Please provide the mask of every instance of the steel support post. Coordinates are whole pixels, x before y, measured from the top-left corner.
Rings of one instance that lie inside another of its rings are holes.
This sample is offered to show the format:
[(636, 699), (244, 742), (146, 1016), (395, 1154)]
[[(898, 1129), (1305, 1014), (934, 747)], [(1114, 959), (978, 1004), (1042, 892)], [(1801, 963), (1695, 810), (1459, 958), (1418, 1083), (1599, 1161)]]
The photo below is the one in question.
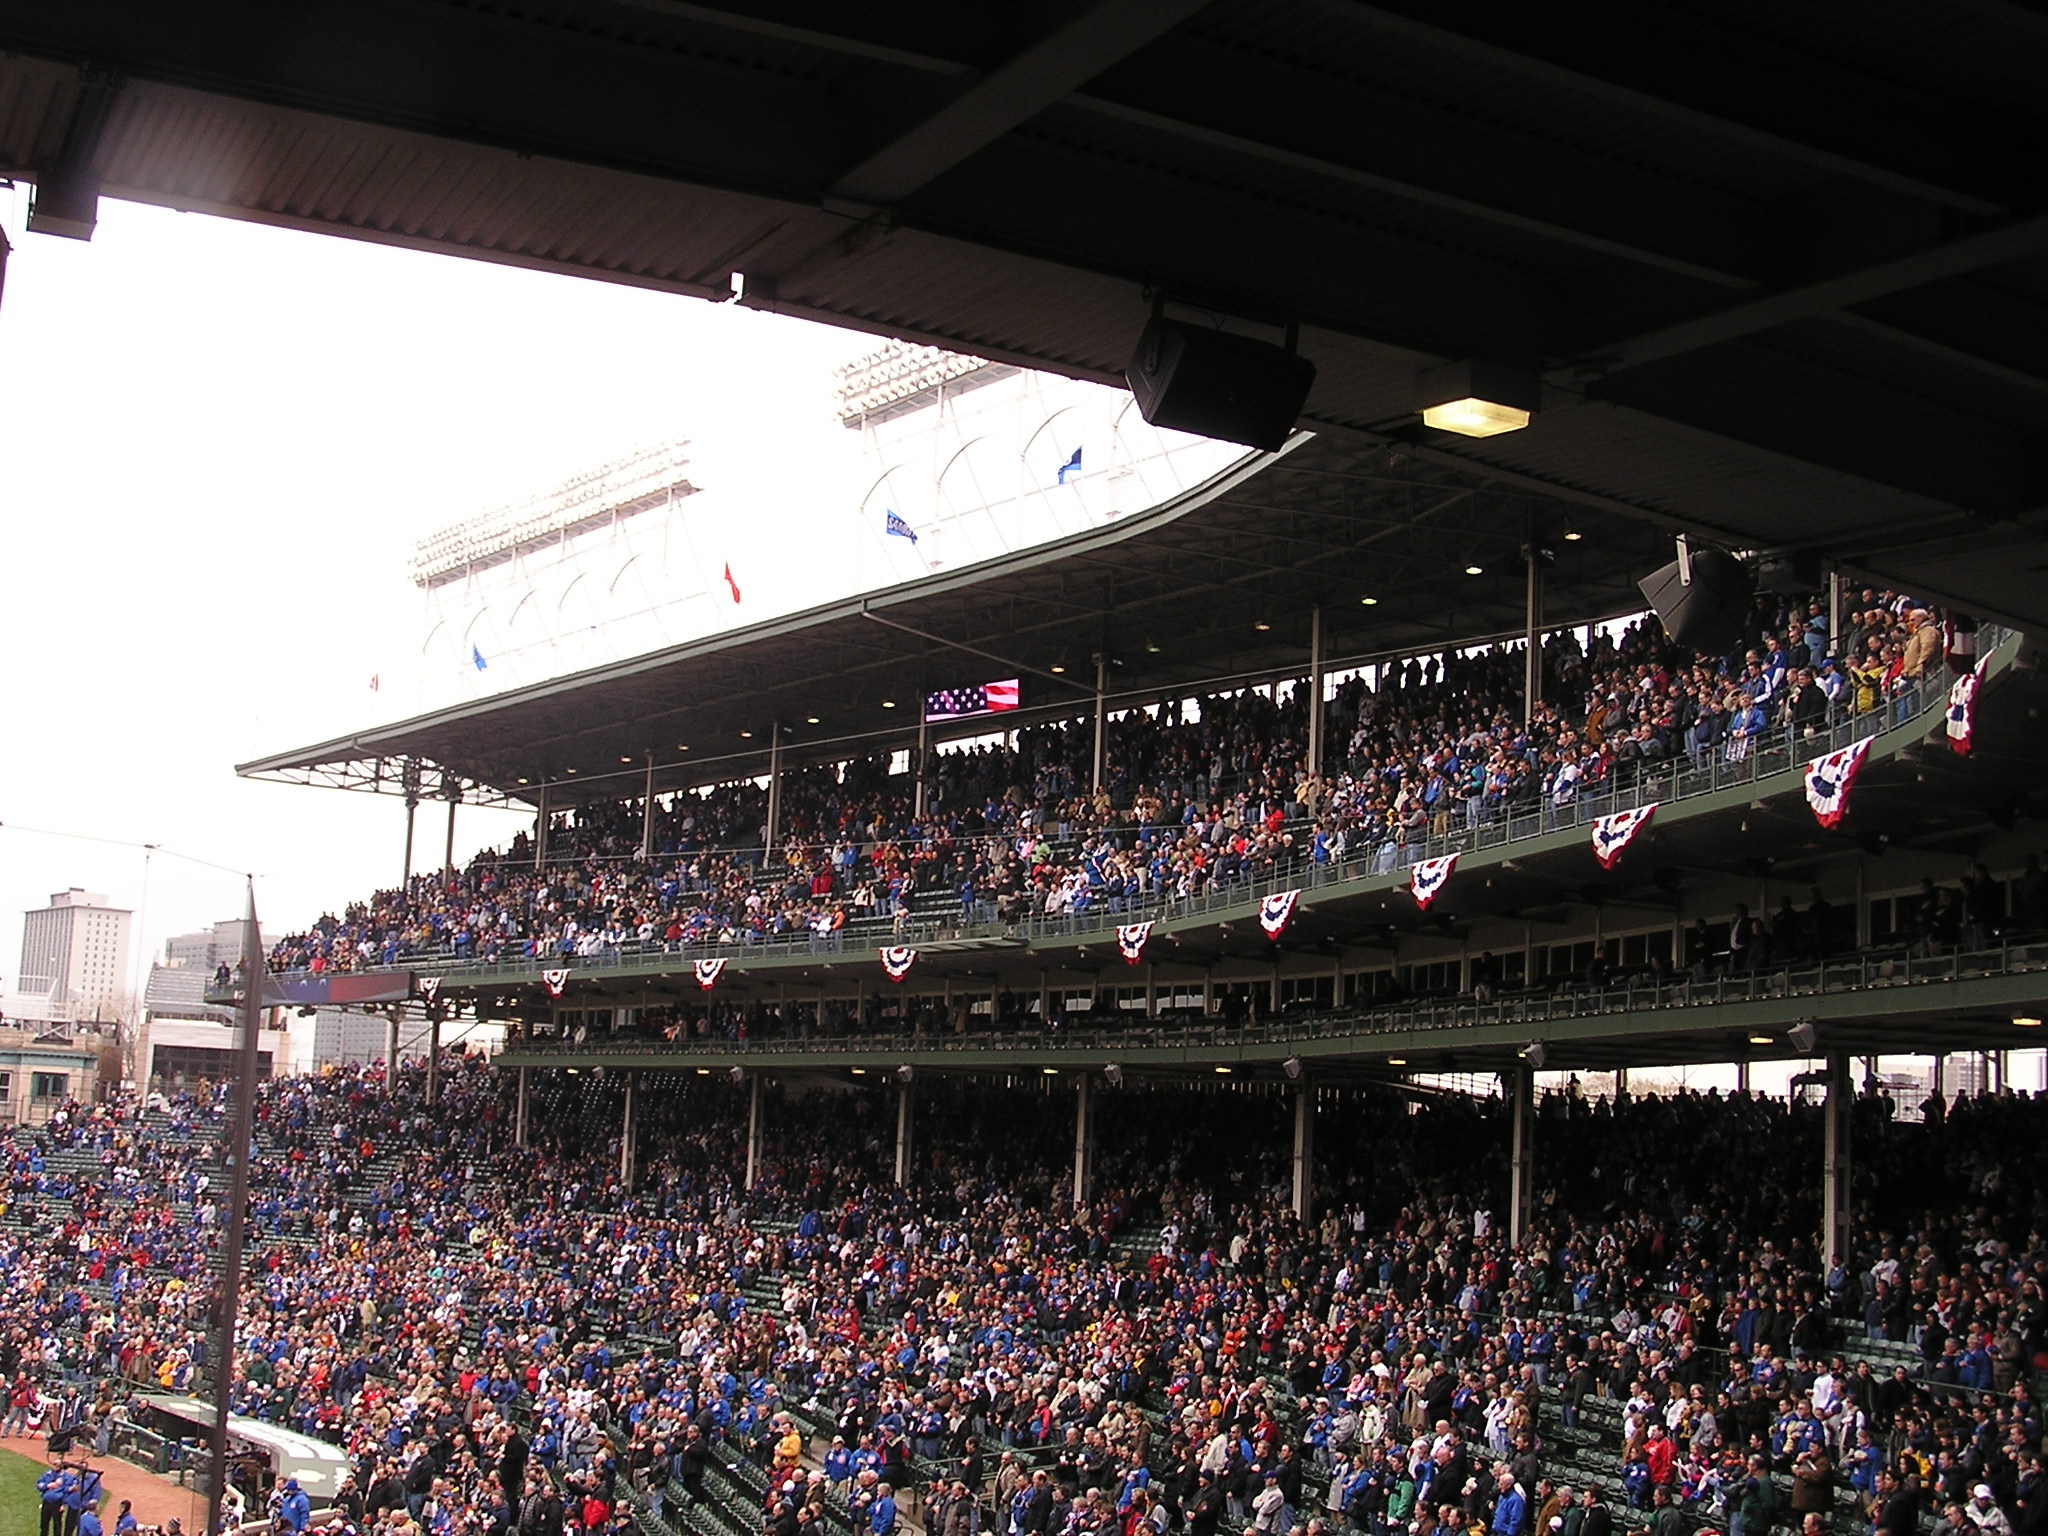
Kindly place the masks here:
[(749, 1106), (744, 1181), (746, 1190), (751, 1191), (758, 1185), (763, 1157), (764, 1115), (762, 1081), (757, 1073), (749, 1076)]
[(1094, 1142), (1090, 1078), (1084, 1073), (1080, 1078), (1077, 1096), (1073, 1181), (1073, 1203), (1077, 1208), (1085, 1203), (1093, 1172)]
[(1106, 769), (1106, 656), (1098, 654), (1096, 658), (1096, 682), (1094, 706), (1094, 730), (1091, 781), (1091, 789), (1098, 792), (1103, 788)]
[(914, 1083), (904, 1083), (899, 1087), (897, 1103), (894, 1183), (901, 1188), (909, 1184), (912, 1170), (914, 1126)]
[(1518, 1062), (1512, 1070), (1504, 1075), (1511, 1098), (1511, 1178), (1508, 1227), (1511, 1246), (1519, 1246), (1528, 1234), (1533, 1211), (1534, 1147), (1534, 1070), (1525, 1062)]
[(1847, 1264), (1851, 1259), (1852, 1121), (1854, 1098), (1850, 1057), (1846, 1052), (1835, 1051), (1827, 1056), (1827, 1081), (1824, 1130), (1823, 1260), (1826, 1265)]
[(626, 1074), (620, 1150), (619, 1175), (622, 1186), (629, 1191), (634, 1187), (636, 1173), (637, 1101), (639, 1074), (637, 1070), (628, 1070)]
[(1308, 680), (1308, 773), (1318, 777), (1323, 773), (1324, 745), (1324, 712), (1323, 689), (1324, 663), (1324, 632), (1321, 606), (1312, 607), (1310, 672)]
[(1295, 1086), (1291, 1205), (1299, 1221), (1305, 1229), (1313, 1220), (1314, 1143), (1317, 1109), (1314, 1090), (1310, 1081), (1305, 1079)]

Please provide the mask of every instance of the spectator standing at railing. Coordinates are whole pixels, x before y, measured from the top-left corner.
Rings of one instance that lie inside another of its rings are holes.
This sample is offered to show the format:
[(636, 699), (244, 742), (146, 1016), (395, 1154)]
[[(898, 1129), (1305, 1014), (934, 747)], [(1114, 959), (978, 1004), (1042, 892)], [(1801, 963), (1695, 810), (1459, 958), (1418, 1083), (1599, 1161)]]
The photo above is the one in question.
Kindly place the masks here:
[(1942, 643), (1941, 630), (1927, 609), (1915, 607), (1906, 614), (1907, 638), (1901, 657), (1899, 672), (1908, 682), (1917, 683), (1937, 672), (1941, 661)]

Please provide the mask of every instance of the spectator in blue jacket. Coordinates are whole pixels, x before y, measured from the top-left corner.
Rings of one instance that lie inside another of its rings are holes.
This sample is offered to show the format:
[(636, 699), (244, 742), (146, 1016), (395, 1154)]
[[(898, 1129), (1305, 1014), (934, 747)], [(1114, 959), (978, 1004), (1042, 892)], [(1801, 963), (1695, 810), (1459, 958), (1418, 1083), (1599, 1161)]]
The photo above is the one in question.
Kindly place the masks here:
[(40, 1536), (62, 1536), (66, 1515), (67, 1498), (75, 1491), (76, 1473), (66, 1464), (61, 1463), (48, 1469), (38, 1477), (36, 1485), (41, 1501)]
[(841, 1488), (852, 1479), (856, 1470), (852, 1453), (848, 1450), (843, 1436), (834, 1435), (831, 1447), (823, 1456), (823, 1469), (827, 1482), (836, 1489)]
[(1507, 1468), (1502, 1467), (1497, 1474), (1498, 1494), (1489, 1528), (1493, 1536), (1522, 1536), (1527, 1514), (1527, 1499), (1519, 1484)]
[(278, 1509), (277, 1518), (279, 1525), (293, 1536), (301, 1536), (309, 1524), (311, 1512), (310, 1500), (295, 1477), (287, 1477), (284, 1486), (284, 1494)]
[(869, 1509), (869, 1529), (872, 1536), (893, 1536), (898, 1524), (898, 1512), (891, 1485), (884, 1482), (877, 1485), (875, 1498)]

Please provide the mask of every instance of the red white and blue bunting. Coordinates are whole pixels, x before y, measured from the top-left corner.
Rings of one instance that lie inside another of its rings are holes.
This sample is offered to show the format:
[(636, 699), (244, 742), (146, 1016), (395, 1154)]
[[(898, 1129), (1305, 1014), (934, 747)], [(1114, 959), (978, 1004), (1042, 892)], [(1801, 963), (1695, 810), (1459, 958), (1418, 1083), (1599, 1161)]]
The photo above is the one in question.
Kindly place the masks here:
[(714, 987), (727, 963), (724, 958), (697, 959), (693, 963), (694, 978), (702, 991), (709, 991)]
[(541, 977), (550, 997), (558, 999), (562, 996), (570, 973), (566, 968), (542, 970)]
[(888, 946), (880, 949), (879, 954), (882, 966), (891, 981), (900, 983), (905, 979), (916, 959), (917, 953), (914, 948), (902, 946)]
[(1648, 822), (1657, 808), (1656, 802), (1641, 807), (1600, 817), (1594, 822), (1591, 837), (1593, 849), (1604, 870), (1612, 870), (1625, 850)]
[(1945, 729), (1951, 749), (1959, 756), (1967, 756), (1972, 751), (1974, 732), (1974, 716), (1976, 696), (1983, 677), (1982, 664), (1957, 680), (1950, 690)]
[(1151, 921), (1127, 925), (1120, 925), (1116, 931), (1119, 951), (1127, 963), (1134, 966), (1140, 963), (1144, 949), (1154, 926)]
[(431, 1005), (436, 999), (443, 978), (438, 976), (422, 976), (416, 979), (421, 999)]
[(1453, 871), (1459, 856), (1454, 854), (1419, 861), (1411, 868), (1410, 892), (1419, 908), (1426, 911), (1441, 890)]
[(1290, 922), (1301, 892), (1297, 889), (1269, 896), (1262, 900), (1258, 914), (1261, 927), (1269, 939), (1277, 940)]
[(1872, 738), (1865, 738), (1849, 746), (1827, 754), (1808, 765), (1805, 774), (1805, 792), (1807, 800), (1821, 826), (1830, 829), (1836, 827), (1846, 814), (1851, 787), (1872, 744)]

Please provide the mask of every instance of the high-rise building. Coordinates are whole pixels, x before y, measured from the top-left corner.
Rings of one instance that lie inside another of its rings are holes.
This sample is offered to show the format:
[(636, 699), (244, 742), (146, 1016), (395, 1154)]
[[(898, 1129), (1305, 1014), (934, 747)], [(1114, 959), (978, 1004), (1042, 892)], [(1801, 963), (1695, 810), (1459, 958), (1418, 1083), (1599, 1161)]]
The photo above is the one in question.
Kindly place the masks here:
[(230, 1023), (237, 1017), (234, 1009), (205, 1002), (205, 991), (219, 965), (235, 966), (241, 956), (244, 924), (238, 918), (217, 922), (209, 929), (166, 939), (163, 960), (151, 964), (145, 988), (144, 1004), (151, 1019), (178, 1019)]
[(51, 895), (49, 907), (25, 912), (17, 991), (24, 1003), (47, 998), (47, 1018), (58, 1023), (115, 1018), (126, 998), (132, 912), (110, 907), (106, 896), (74, 888)]

